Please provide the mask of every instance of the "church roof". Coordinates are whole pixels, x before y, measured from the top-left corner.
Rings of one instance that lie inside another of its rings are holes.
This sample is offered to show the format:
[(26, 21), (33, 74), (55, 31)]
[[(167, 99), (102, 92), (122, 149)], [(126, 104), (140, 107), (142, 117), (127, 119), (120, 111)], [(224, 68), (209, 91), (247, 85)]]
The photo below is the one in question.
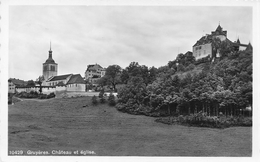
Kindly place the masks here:
[(80, 74), (74, 74), (76, 75), (72, 75), (70, 79), (67, 83), (68, 84), (85, 84), (85, 82)]
[(51, 46), (49, 52), (49, 57), (48, 58), (45, 62), (44, 64), (56, 64), (52, 57), (52, 53)]
[(58, 82), (60, 83), (56, 84), (56, 86), (64, 86), (66, 85), (62, 82)]
[(45, 62), (45, 64), (56, 64), (54, 60), (52, 58), (48, 58)]
[(52, 77), (49, 81), (53, 81), (64, 80), (71, 76), (73, 74), (69, 74), (65, 75), (61, 75)]

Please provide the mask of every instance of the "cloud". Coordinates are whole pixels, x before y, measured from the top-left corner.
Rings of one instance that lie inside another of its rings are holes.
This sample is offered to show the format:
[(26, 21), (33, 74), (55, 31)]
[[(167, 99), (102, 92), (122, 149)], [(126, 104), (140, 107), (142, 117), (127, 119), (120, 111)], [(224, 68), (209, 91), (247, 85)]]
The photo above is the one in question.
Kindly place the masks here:
[(174, 60), (178, 53), (191, 51), (194, 44), (203, 34), (209, 33), (215, 30), (220, 20), (222, 28), (228, 31), (228, 36), (231, 40), (235, 40), (237, 36), (245, 43), (252, 42), (252, 8), (246, 7), (187, 7), (165, 6), (10, 6), (10, 33), (9, 38), (10, 46), (9, 55), (10, 59), (9, 68), (9, 77), (14, 77), (27, 80), (36, 78), (42, 74), (42, 63), (48, 58), (49, 43), (51, 39), (52, 43), (53, 57), (58, 64), (58, 74), (77, 73), (83, 75), (88, 64), (97, 63), (104, 67), (115, 64), (117, 64), (124, 68), (130, 64), (130, 62), (135, 61), (150, 67), (153, 66), (159, 67), (167, 64), (169, 60)]

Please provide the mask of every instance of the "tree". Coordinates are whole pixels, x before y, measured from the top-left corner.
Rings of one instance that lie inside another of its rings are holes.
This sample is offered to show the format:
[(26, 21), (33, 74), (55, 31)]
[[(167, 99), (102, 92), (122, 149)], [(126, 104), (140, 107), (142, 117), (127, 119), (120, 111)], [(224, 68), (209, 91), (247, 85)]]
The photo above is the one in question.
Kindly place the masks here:
[(92, 103), (93, 105), (97, 105), (98, 103), (97, 97), (94, 95), (92, 98)]
[(44, 75), (40, 76), (36, 79), (36, 83), (40, 85), (40, 90), (39, 88), (40, 95), (42, 92), (42, 84), (44, 80), (44, 76), (42, 76)]
[(29, 87), (34, 87), (35, 86), (35, 82), (32, 80), (28, 80), (27, 85)]
[(120, 76), (122, 70), (120, 66), (116, 65), (112, 65), (110, 66), (106, 69), (106, 73), (103, 79), (104, 79), (104, 81), (108, 84), (112, 85), (115, 92), (116, 90), (117, 92), (116, 85), (121, 82), (120, 77)]
[(129, 79), (129, 75), (126, 69), (123, 69), (121, 74), (120, 78), (122, 82), (122, 83), (127, 84), (127, 82)]
[(110, 94), (108, 98), (108, 104), (111, 106), (115, 106), (116, 104), (115, 96), (111, 93)]

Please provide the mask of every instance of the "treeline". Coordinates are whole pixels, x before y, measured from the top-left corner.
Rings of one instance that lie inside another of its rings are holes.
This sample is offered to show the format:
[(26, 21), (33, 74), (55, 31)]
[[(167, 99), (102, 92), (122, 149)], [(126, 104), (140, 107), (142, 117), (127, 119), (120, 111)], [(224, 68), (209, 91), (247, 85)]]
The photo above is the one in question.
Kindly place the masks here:
[[(107, 68), (107, 73), (103, 80), (105, 84), (110, 84), (114, 86), (120, 83), (125, 85), (122, 88), (118, 89), (118, 101), (116, 106), (118, 110), (135, 114), (144, 114), (153, 116), (172, 116), (196, 114), (200, 112), (204, 113), (208, 116), (217, 116), (221, 114), (228, 116), (237, 116), (242, 114), (247, 106), (252, 107), (252, 50), (246, 50), (244, 51), (230, 51), (213, 62), (208, 59), (198, 64), (199, 60), (196, 61), (191, 52), (188, 52), (184, 54), (179, 54), (175, 60), (169, 61), (168, 65), (158, 68), (153, 67), (149, 68), (144, 65), (140, 65), (136, 62), (132, 62), (129, 66), (122, 70), (118, 65), (113, 65)], [(195, 73), (193, 69), (200, 67)], [(180, 77), (180, 76), (184, 71), (185, 75)]]

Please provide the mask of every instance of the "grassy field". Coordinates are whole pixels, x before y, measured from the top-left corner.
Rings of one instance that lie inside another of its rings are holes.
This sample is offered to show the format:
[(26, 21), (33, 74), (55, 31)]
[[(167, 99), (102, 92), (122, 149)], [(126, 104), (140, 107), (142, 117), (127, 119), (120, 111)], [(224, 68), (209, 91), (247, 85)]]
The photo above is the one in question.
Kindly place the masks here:
[(41, 100), (24, 100), (9, 106), (9, 116), (8, 143), (9, 156), (11, 151), (19, 150), (23, 150), (23, 155), (27, 154), (28, 150), (35, 151), (48, 151), (49, 155), (52, 155), (52, 150), (76, 151), (80, 152), (72, 155), (80, 155), (81, 150), (86, 152), (93, 151), (95, 156), (104, 156), (102, 155), (112, 156), (116, 155), (121, 156), (213, 156), (252, 156), (252, 127), (235, 127), (224, 129), (217, 129), (190, 127), (175, 125), (170, 125), (154, 122), (155, 118), (144, 116), (131, 115), (116, 111), (116, 107), (110, 107), (106, 105), (102, 105), (92, 106), (89, 97), (76, 98)]

